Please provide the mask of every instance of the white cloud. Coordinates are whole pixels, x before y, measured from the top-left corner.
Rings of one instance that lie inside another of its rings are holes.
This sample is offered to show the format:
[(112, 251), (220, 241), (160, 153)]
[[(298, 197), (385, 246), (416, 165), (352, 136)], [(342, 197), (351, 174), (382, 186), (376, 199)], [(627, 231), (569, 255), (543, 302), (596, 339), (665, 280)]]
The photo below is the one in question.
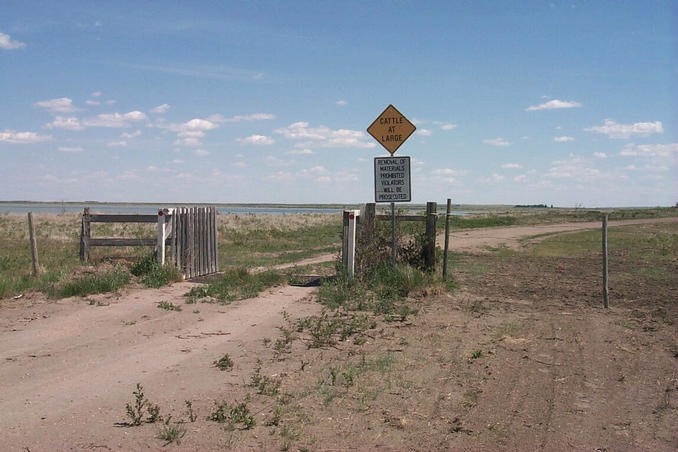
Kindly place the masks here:
[(0, 143), (21, 144), (31, 144), (41, 142), (48, 141), (52, 139), (52, 137), (48, 135), (40, 135), (33, 132), (19, 132), (12, 130), (6, 129), (0, 133)]
[(76, 147), (59, 146), (58, 149), (58, 151), (62, 152), (71, 153), (78, 153), (83, 151), (83, 148), (78, 146)]
[(311, 155), (315, 153), (310, 149), (307, 148), (303, 149), (293, 150), (286, 152), (286, 154), (291, 155)]
[(341, 99), (336, 101), (336, 105), (343, 106), (347, 105), (349, 103), (345, 100)]
[(121, 141), (116, 141), (108, 142), (107, 145), (109, 147), (127, 147), (128, 143), (124, 140), (119, 140)]
[(537, 105), (528, 107), (524, 110), (529, 111), (549, 110), (556, 109), (564, 109), (580, 107), (583, 105), (579, 103), (572, 101), (565, 101), (554, 99), (547, 102)]
[(194, 118), (184, 123), (176, 124), (163, 124), (156, 126), (161, 128), (170, 130), (177, 133), (178, 139), (173, 143), (177, 145), (196, 147), (202, 144), (200, 139), (205, 136), (205, 131), (216, 129), (219, 125), (212, 121), (206, 119)]
[(255, 134), (244, 138), (238, 138), (235, 140), (242, 144), (263, 145), (270, 145), (275, 143), (274, 139), (267, 136)]
[(242, 168), (247, 167), (247, 166), (246, 162), (240, 161), (235, 161), (237, 162), (233, 162), (232, 165), (233, 167)]
[(303, 169), (298, 173), (302, 176), (305, 177), (317, 178), (318, 177), (327, 175), (329, 172), (324, 166), (320, 165), (309, 168)]
[(167, 112), (169, 110), (170, 106), (169, 104), (163, 104), (152, 108), (148, 111), (151, 113), (160, 114)]
[(607, 158), (607, 157), (606, 153), (602, 152), (594, 152), (593, 154), (595, 158), (603, 159)]
[(560, 143), (573, 141), (575, 140), (573, 137), (569, 136), (557, 136), (559, 137), (554, 137), (553, 140), (554, 142), (558, 142)]
[(11, 50), (20, 48), (25, 47), (25, 43), (14, 40), (8, 35), (0, 32), (0, 48)]
[(92, 95), (90, 96), (95, 97), (99, 97), (103, 94), (102, 93), (101, 91), (96, 91), (90, 94)]
[(457, 124), (447, 123), (443, 123), (440, 128), (443, 130), (452, 130), (458, 127)]
[(496, 137), (498, 138), (491, 139), (487, 139), (483, 140), (483, 143), (494, 146), (498, 147), (502, 147), (509, 146), (511, 143), (507, 141), (500, 137)]
[(494, 184), (503, 181), (505, 177), (502, 175), (495, 173), (493, 173), (493, 174), (487, 177), (480, 177), (479, 182), (487, 184)]
[(266, 176), (265, 179), (271, 180), (276, 182), (291, 181), (295, 180), (296, 178), (292, 173), (284, 171), (277, 171)]
[(660, 144), (654, 144), (636, 145), (632, 143), (625, 145), (622, 151), (620, 151), (620, 155), (624, 156), (639, 157), (668, 157), (675, 153), (678, 153), (678, 143)]
[(418, 129), (417, 128), (416, 133), (421, 135), (424, 136), (430, 136), (432, 135), (432, 131), (429, 129), (425, 129), (421, 128), (423, 129)]
[(85, 103), (89, 105), (96, 106), (101, 104), (101, 102), (100, 101), (92, 100), (86, 100)]
[(517, 163), (507, 163), (500, 166), (505, 169), (519, 169), (523, 166)]
[(292, 166), (295, 162), (292, 160), (286, 160), (282, 159), (272, 156), (267, 156), (264, 160), (264, 161), (267, 166), (276, 167), (283, 167)]
[(362, 141), (368, 137), (363, 132), (346, 129), (341, 129), (333, 130), (325, 126), (313, 127), (309, 127), (309, 122), (297, 122), (285, 127), (274, 130), (275, 133), (280, 134), (289, 139), (299, 141), (295, 146), (302, 147), (325, 147), (329, 148), (336, 147), (373, 148), (377, 145), (374, 142)]
[(567, 160), (557, 160), (552, 162), (550, 168), (544, 175), (545, 178), (558, 179), (573, 179), (578, 180), (591, 178), (600, 174), (599, 170), (589, 166), (590, 162), (588, 160), (578, 157), (576, 157), (572, 156)]
[(66, 113), (80, 110), (73, 106), (71, 98), (60, 98), (52, 99), (44, 101), (39, 101), (33, 104), (34, 107), (42, 108), (54, 113)]
[(173, 159), (172, 162), (174, 164), (183, 164), (184, 162), (184, 160), (180, 159)]
[(137, 137), (141, 135), (143, 131), (139, 130), (134, 131), (136, 132), (128, 133), (126, 132), (121, 134), (121, 137), (127, 139), (129, 139)]
[(243, 115), (236, 115), (228, 118), (218, 114), (213, 115), (207, 118), (208, 120), (219, 123), (233, 123), (237, 122), (250, 121), (271, 120), (276, 118), (276, 115), (268, 113), (253, 113), (255, 114)]
[(209, 151), (202, 149), (196, 149), (192, 151), (193, 154), (199, 157), (204, 157), (209, 155), (210, 154)]
[(80, 122), (80, 120), (76, 117), (72, 117), (56, 116), (52, 122), (45, 124), (44, 128), (53, 129), (63, 129), (76, 131), (83, 130), (84, 126)]
[(583, 129), (586, 131), (603, 134), (612, 139), (627, 139), (634, 135), (641, 136), (646, 136), (657, 133), (663, 133), (663, 126), (661, 121), (649, 122), (639, 122), (631, 124), (620, 124), (611, 119), (605, 119), (603, 126), (595, 126)]
[(106, 114), (100, 114), (95, 117), (86, 119), (82, 122), (85, 126), (115, 128), (131, 127), (132, 123), (141, 121), (147, 119), (147, 117), (142, 111), (132, 111), (122, 114), (118, 113)]
[(640, 167), (633, 165), (629, 165), (623, 168), (626, 170), (632, 171), (653, 172), (664, 172), (670, 169), (667, 165), (644, 165)]
[(527, 175), (523, 174), (521, 175), (516, 176), (512, 179), (516, 182), (523, 182), (527, 179)]
[(431, 172), (433, 175), (440, 176), (458, 176), (463, 175), (467, 173), (465, 170), (457, 170), (449, 168), (442, 168), (440, 169), (436, 169)]

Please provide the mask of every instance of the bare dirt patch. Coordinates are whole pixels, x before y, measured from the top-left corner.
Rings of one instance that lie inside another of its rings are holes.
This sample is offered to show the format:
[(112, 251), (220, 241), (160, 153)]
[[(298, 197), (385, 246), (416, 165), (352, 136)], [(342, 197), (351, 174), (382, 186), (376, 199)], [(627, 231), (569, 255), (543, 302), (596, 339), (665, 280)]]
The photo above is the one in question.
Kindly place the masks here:
[[(678, 411), (677, 333), (678, 259), (670, 260), (660, 283), (649, 265), (618, 252), (611, 257), (611, 309), (602, 309), (599, 256), (553, 259), (526, 255), (460, 254), (451, 266), (460, 286), (456, 293), (409, 300), (419, 313), (391, 323), (374, 317), (375, 325), (362, 334), (315, 349), (308, 331), (298, 332), (295, 319), (320, 314), (321, 307), (312, 300), (315, 289), (286, 286), (272, 289), (258, 298), (229, 304), (186, 304), (183, 296), (193, 284), (181, 283), (160, 289), (133, 289), (123, 293), (53, 301), (36, 294), (0, 304), (0, 407), (0, 439), (8, 450), (565, 450), (677, 450)], [(184, 433), (179, 444), (157, 439), (161, 424), (126, 425), (125, 404), (132, 402), (136, 383), (142, 383), (146, 397)], [(223, 400), (232, 407), (243, 402), (257, 424), (248, 429), (206, 420)], [(220, 372), (213, 363), (228, 353), (234, 368)], [(181, 307), (181, 312), (158, 308), (162, 301)], [(191, 423), (184, 401), (191, 401), (196, 419)]]

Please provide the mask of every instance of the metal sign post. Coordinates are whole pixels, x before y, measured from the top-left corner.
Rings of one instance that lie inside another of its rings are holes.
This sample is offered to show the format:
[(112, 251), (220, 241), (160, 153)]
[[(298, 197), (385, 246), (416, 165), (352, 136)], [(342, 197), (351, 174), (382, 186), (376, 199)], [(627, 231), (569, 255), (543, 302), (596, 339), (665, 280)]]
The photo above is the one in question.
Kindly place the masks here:
[(392, 246), (391, 255), (392, 265), (395, 266), (396, 260), (396, 229), (395, 202), (411, 202), (410, 165), (410, 157), (392, 157), (398, 148), (414, 133), (416, 127), (391, 104), (373, 121), (366, 131), (372, 136), (391, 154), (390, 158), (375, 157), (375, 202), (391, 202)]

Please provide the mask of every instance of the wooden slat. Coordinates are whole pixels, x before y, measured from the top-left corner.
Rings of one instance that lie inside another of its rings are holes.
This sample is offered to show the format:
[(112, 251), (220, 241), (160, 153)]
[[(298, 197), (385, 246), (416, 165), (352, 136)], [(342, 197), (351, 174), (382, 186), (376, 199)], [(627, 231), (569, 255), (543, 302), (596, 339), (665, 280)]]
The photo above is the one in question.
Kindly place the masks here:
[(122, 223), (157, 223), (158, 219), (158, 215), (149, 215), (127, 214), (90, 214), (90, 222), (105, 223), (119, 222)]
[[(405, 221), (426, 221), (427, 215), (396, 215), (396, 220), (401, 222)], [(391, 220), (391, 215), (380, 214), (375, 216), (377, 220)]]
[(89, 246), (154, 246), (157, 242), (157, 238), (89, 238)]
[(215, 256), (215, 272), (219, 272), (219, 256), (218, 249), (219, 237), (217, 223), (218, 214), (216, 208), (214, 208), (214, 215), (213, 222), (214, 234), (215, 252), (214, 250)]
[(206, 238), (206, 232), (205, 227), (206, 223), (205, 218), (206, 209), (203, 207), (199, 208), (200, 212), (199, 219), (200, 239), (199, 243), (200, 257), (201, 267), (200, 276), (207, 274), (207, 258), (206, 253), (207, 245), (205, 240)]
[(208, 206), (207, 211), (207, 218), (206, 222), (207, 238), (207, 256), (208, 260), (207, 269), (208, 274), (214, 273), (213, 264), (213, 240), (211, 223), (212, 217), (212, 208)]

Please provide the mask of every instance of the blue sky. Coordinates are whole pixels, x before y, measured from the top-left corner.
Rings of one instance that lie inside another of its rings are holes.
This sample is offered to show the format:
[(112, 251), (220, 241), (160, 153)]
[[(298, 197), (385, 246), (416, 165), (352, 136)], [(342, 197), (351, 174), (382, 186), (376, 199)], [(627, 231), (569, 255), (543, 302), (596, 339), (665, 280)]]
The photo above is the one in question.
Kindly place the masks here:
[(389, 155), (365, 130), (389, 103), (417, 125), (417, 131), (395, 154), (412, 156), (412, 195), (415, 202), (452, 200), (459, 203), (553, 204), (559, 206), (635, 206), (674, 205), (678, 198), (678, 3), (674, 1), (522, 1), (367, 2), (363, 1), (87, 2), (2, 0), (0, 10), (0, 200), (174, 202), (213, 202), (356, 203), (374, 200), (373, 157)]

